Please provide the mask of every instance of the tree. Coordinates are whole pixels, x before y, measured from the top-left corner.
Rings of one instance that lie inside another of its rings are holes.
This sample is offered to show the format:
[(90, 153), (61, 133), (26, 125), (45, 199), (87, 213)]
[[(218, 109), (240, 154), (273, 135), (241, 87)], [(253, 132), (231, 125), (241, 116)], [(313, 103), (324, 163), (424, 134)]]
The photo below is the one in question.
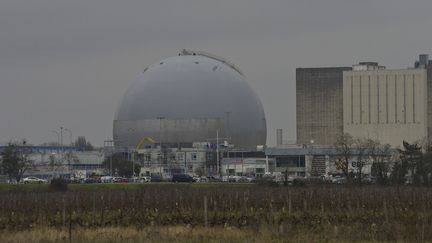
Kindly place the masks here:
[(373, 150), (375, 146), (375, 142), (373, 140), (369, 139), (355, 139), (353, 146), (355, 153), (357, 161), (355, 164), (356, 172), (355, 170), (356, 177), (358, 184), (361, 184), (362, 182), (363, 169), (369, 159), (369, 155), (372, 150)]
[(425, 181), (425, 185), (429, 186), (432, 184), (431, 180), (432, 172), (432, 145), (431, 141), (427, 141), (423, 146), (425, 149), (423, 156), (424, 173)]
[(75, 147), (79, 148), (79, 150), (87, 151), (91, 151), (95, 149), (94, 148), (92, 144), (88, 141), (87, 142), (85, 136), (78, 136), (78, 137), (74, 143)]
[(403, 149), (398, 149), (400, 161), (397, 165), (396, 169), (401, 171), (395, 171), (397, 176), (398, 176), (397, 181), (399, 184), (402, 180), (401, 176), (405, 177), (409, 172), (412, 179), (412, 183), (417, 185), (422, 184), (426, 178), (424, 171), (424, 166), (423, 159), (422, 148), (418, 143), (410, 144), (403, 140)]
[[(4, 172), (6, 174), (9, 176), (9, 179), (14, 179), (18, 182), (20, 181), (24, 173), (28, 169), (33, 165), (32, 161), (28, 159), (28, 154), (20, 148), (18, 144), (10, 143), (8, 145), (2, 153), (1, 160), (1, 165)], [(25, 144), (25, 142), (22, 143)]]
[(389, 178), (388, 175), (390, 171), (390, 165), (392, 158), (394, 154), (391, 149), (391, 146), (388, 144), (378, 144), (372, 154), (371, 154), (373, 162), (371, 171), (373, 176), (375, 176), (378, 184), (383, 185), (387, 184), (389, 182)]
[(112, 162), (112, 166), (113, 174), (118, 176), (125, 177), (132, 177), (132, 170), (134, 166), (134, 171), (135, 174), (139, 174), (140, 170), (140, 165), (136, 163), (133, 165), (132, 161), (128, 160), (128, 157), (126, 153), (116, 153), (111, 156), (105, 158), (103, 162), (103, 166), (109, 170), (110, 170), (111, 164)]
[(52, 155), (49, 155), (49, 164), (48, 162), (49, 168), (50, 168), (52, 173), (52, 177), (55, 177), (55, 172), (61, 165), (60, 161), (57, 160), (54, 154), (50, 154)]
[(352, 153), (355, 142), (353, 137), (349, 134), (348, 133), (344, 133), (344, 134), (337, 138), (336, 142), (335, 142), (334, 146), (338, 155), (337, 160), (336, 158), (335, 164), (337, 169), (341, 170), (348, 179), (350, 178), (349, 169), (349, 162), (352, 157)]

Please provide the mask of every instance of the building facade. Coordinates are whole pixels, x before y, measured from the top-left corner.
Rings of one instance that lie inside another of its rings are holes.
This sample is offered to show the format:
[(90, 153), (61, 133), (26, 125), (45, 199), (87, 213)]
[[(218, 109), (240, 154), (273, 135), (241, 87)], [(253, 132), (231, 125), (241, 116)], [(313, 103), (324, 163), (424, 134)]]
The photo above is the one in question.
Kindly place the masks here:
[(409, 69), (387, 70), (376, 63), (362, 63), (354, 66), (352, 71), (343, 71), (343, 131), (350, 134), (354, 137), (378, 140), (382, 143), (387, 143), (395, 147), (400, 146), (404, 140), (411, 143), (422, 139), (426, 137), (428, 132), (428, 108), (427, 104), (428, 98), (427, 94), (428, 90), (426, 69)]
[(164, 178), (169, 178), (174, 174), (188, 174), (194, 176), (213, 176), (224, 175), (238, 176), (242, 175), (255, 176), (259, 177), (268, 172), (272, 172), (274, 167), (274, 161), (266, 159), (266, 155), (263, 151), (245, 150), (241, 150), (225, 146), (219, 146), (219, 157), (217, 154), (216, 145), (205, 142), (195, 142), (192, 147), (180, 148), (160, 147), (156, 146), (136, 150), (133, 159), (136, 163), (141, 165), (141, 170), (140, 174), (144, 175), (159, 174)]
[[(80, 151), (77, 147), (65, 146), (42, 146), (26, 145), (17, 147), (18, 152), (26, 156), (31, 163), (31, 165), (25, 172), (23, 176), (25, 177), (30, 176), (36, 176), (40, 178), (50, 179), (61, 176), (67, 178), (76, 176), (78, 173), (90, 175), (91, 173), (102, 174), (106, 173), (106, 168), (103, 167), (103, 162), (105, 159), (105, 154), (101, 151), (96, 150), (92, 151)], [(7, 145), (0, 145), (0, 153), (6, 149)]]
[(343, 71), (348, 71), (353, 69), (350, 67), (332, 67), (328, 68), (296, 68), (296, 100), (297, 144), (305, 144), (332, 145), (343, 132)]

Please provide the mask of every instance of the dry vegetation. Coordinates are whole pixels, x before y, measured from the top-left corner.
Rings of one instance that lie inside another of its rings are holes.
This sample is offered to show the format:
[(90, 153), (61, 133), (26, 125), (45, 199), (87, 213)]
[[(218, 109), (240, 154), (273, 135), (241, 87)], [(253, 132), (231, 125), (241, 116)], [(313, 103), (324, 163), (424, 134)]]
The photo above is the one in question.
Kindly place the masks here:
[(0, 191), (0, 236), (4, 242), (53, 241), (69, 240), (70, 236), (74, 242), (120, 241), (124, 242), (149, 241), (176, 241), (181, 242), (224, 241), (228, 242), (247, 241), (338, 241), (405, 241), (420, 242), (432, 239), (432, 190), (425, 187), (359, 187), (337, 186), (286, 187), (195, 187), (188, 185), (154, 185), (132, 190), (127, 189), (84, 191), (54, 192)]

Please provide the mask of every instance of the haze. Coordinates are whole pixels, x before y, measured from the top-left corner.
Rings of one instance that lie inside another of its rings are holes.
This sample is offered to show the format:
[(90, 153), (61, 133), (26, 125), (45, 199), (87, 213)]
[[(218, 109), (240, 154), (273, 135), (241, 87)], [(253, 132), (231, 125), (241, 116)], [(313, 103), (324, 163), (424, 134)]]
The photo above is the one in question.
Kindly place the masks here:
[[(63, 126), (72, 130), (74, 137), (84, 136), (95, 145), (103, 145), (103, 141), (112, 138), (112, 122), (116, 108), (128, 84), (147, 66), (164, 58), (176, 55), (183, 48), (206, 51), (225, 58), (239, 66), (263, 103), (267, 119), (268, 136), (267, 144), (275, 145), (276, 128), (284, 128), (284, 140), (295, 140), (295, 68), (300, 67), (349, 66), (360, 61), (377, 61), (389, 68), (404, 68), (412, 65), (420, 53), (432, 54), (431, 10), (432, 1), (428, 0), (356, 0), (269, 0), (265, 1), (237, 0), (204, 1), (194, 0), (169, 1), (159, 0), (127, 0), (123, 1), (107, 0), (1, 0), (0, 8), (0, 142), (23, 139), (35, 144), (57, 140), (57, 136), (50, 131)], [(65, 135), (65, 144), (70, 138)]]

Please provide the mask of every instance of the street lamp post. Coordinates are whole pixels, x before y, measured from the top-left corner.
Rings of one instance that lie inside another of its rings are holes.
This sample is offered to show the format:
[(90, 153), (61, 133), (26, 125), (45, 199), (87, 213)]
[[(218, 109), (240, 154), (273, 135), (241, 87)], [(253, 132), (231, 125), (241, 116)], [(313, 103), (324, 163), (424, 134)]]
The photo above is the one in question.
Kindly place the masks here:
[(226, 139), (228, 138), (220, 137), (219, 136), (219, 129), (217, 129), (216, 132), (216, 138), (208, 138), (205, 140), (216, 140), (216, 166), (217, 174), (219, 177), (221, 168), (220, 162), (219, 145), (219, 139)]
[(230, 174), (230, 169), (229, 152), (230, 136), (230, 119), (231, 111), (226, 111), (227, 121), (226, 120), (227, 137), (227, 167), (228, 177)]
[[(135, 151), (133, 151), (133, 146), (131, 150), (130, 148), (132, 143), (130, 137), (131, 139), (131, 135), (136, 131), (132, 128), (128, 128), (128, 131), (131, 133), (129, 137), (128, 138), (127, 150), (128, 154), (128, 158), (132, 163), (132, 176), (134, 182), (135, 178), (134, 180), (135, 175), (135, 159), (133, 154), (131, 154)], [(131, 152), (132, 150), (132, 153)]]
[(106, 154), (107, 149), (108, 151), (107, 147), (111, 148), (110, 149), (111, 154), (110, 155), (110, 174), (112, 177), (113, 173), (113, 169), (112, 165), (114, 152), (115, 152), (115, 148), (114, 143), (117, 142), (124, 142), (124, 140), (121, 140), (115, 139), (113, 140), (106, 140), (104, 141), (105, 153)]
[(219, 162), (219, 130), (216, 130), (216, 155), (217, 159), (216, 157), (217, 174), (218, 176), (220, 175)]
[(113, 176), (112, 169), (112, 165), (113, 149), (113, 144), (114, 140), (105, 140), (104, 142), (105, 152), (105, 156), (107, 153), (107, 149), (109, 146), (111, 154), (110, 155), (110, 176)]
[(162, 175), (162, 158), (163, 160), (162, 155), (162, 120), (166, 118), (164, 117), (160, 116), (156, 118), (159, 120), (159, 134), (160, 150), (160, 171)]
[(55, 133), (57, 136), (57, 153), (59, 153), (58, 147), (60, 144), (60, 135), (58, 131), (52, 130), (51, 132)]
[(63, 146), (63, 131), (64, 127), (60, 126), (60, 141), (62, 156), (64, 151)]
[(71, 147), (73, 143), (72, 132), (70, 129), (66, 128), (63, 129), (69, 133), (70, 141), (70, 145)]

